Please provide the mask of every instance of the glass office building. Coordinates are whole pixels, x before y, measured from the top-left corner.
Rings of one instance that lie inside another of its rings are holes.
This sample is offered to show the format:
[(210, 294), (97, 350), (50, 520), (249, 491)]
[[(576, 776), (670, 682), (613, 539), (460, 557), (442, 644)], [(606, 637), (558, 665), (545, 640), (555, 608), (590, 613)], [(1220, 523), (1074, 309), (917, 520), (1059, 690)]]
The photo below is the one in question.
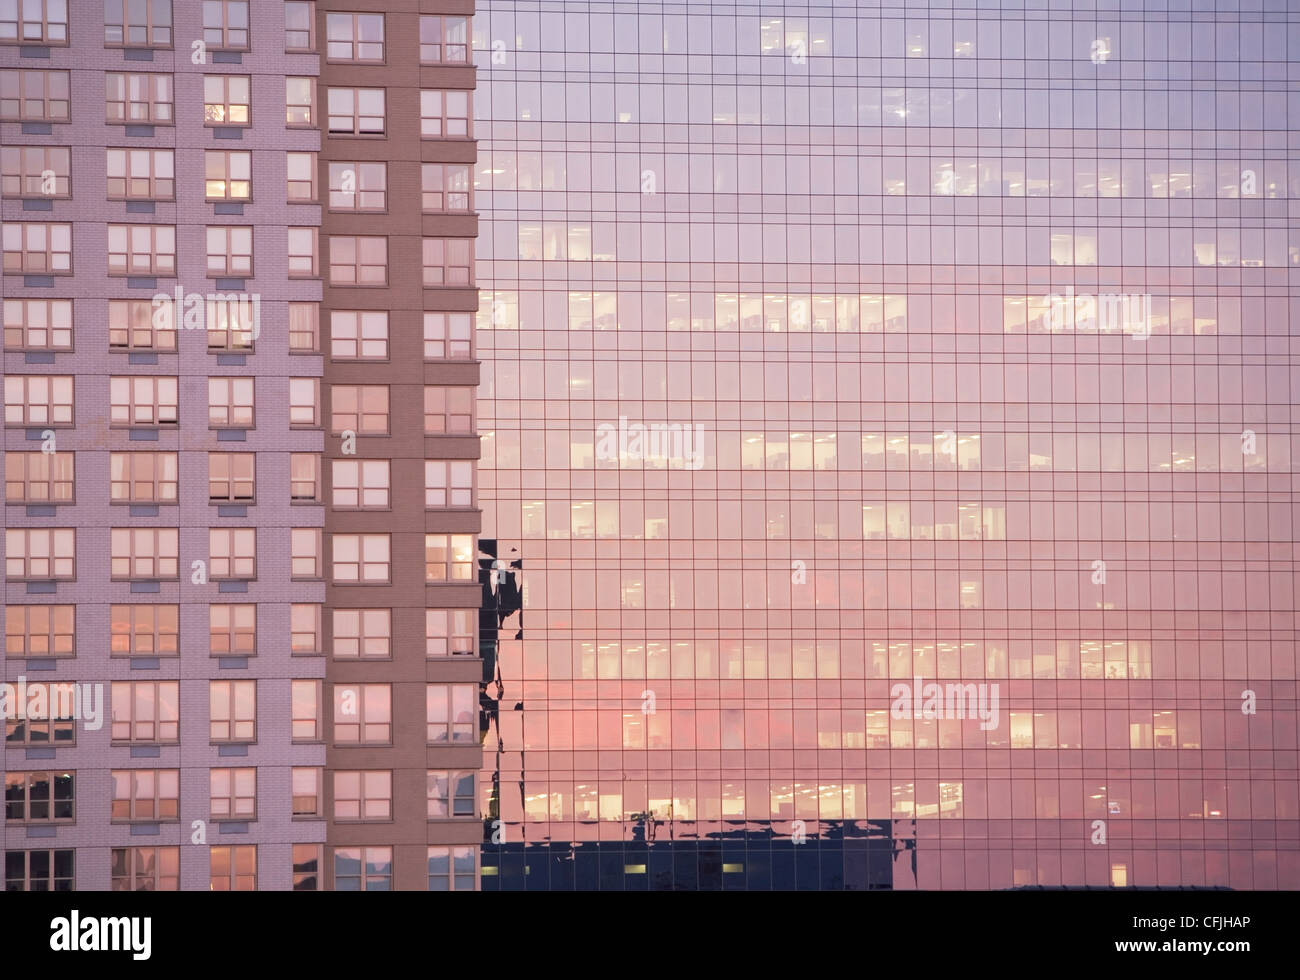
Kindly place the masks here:
[(1300, 888), (1296, 710), (1297, 330), (1300, 170), (1300, 9), (1286, 2), (763, 4), (482, 0), (475, 16), (478, 247), (484, 690), (481, 879), (483, 889), (998, 889), (1031, 886)]

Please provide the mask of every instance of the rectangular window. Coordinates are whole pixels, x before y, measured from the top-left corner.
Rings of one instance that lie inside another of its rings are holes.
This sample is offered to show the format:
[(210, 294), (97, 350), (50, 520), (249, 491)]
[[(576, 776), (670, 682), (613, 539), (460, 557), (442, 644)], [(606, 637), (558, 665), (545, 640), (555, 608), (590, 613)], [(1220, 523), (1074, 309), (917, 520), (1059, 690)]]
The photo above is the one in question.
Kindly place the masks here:
[(5, 454), (5, 500), (7, 504), (32, 504), (69, 503), (73, 500), (75, 454), (71, 452), (53, 453), (12, 451)]
[(303, 603), (290, 605), (290, 637), (291, 653), (297, 655), (318, 654), (322, 651), (321, 634), (321, 605), (313, 603)]
[(465, 285), (473, 283), (474, 279), (472, 245), (472, 239), (456, 239), (424, 238), (423, 243), (423, 284), (427, 287)]
[(322, 891), (321, 869), (323, 862), (323, 844), (294, 844), (292, 848), (292, 866), (293, 878), (292, 891)]
[(0, 244), (4, 274), (71, 275), (72, 229), (71, 224), (37, 222), (6, 222), (0, 232)]
[(329, 272), (331, 285), (385, 285), (388, 280), (387, 271), (387, 237), (329, 236)]
[(319, 336), (319, 302), (289, 302), (289, 348), (291, 353), (315, 353), (320, 351)]
[(320, 455), (315, 453), (291, 453), (290, 458), (290, 499), (294, 502), (320, 502)]
[(204, 97), (204, 122), (206, 126), (247, 127), (251, 121), (251, 76), (237, 75), (210, 75), (203, 75)]
[(251, 199), (251, 151), (205, 150), (205, 199), (209, 201), (247, 201)]
[(255, 396), (254, 379), (250, 377), (235, 378), (208, 378), (209, 398), (209, 424), (211, 428), (253, 428), (255, 421)]
[(203, 17), (203, 40), (209, 49), (218, 50), (245, 51), (249, 49), (249, 0), (204, 0), (202, 5)]
[(75, 741), (75, 726), (77, 722), (79, 695), (75, 683), (47, 683), (45, 707), (37, 717), (6, 717), (4, 723), (4, 735), (5, 745), (10, 748), (28, 747), (43, 748), (74, 745)]
[(106, 72), (105, 80), (106, 121), (111, 124), (171, 125), (174, 121), (174, 99), (173, 78), (172, 74), (129, 72)]
[(293, 767), (291, 773), (292, 817), (297, 818), (314, 818), (323, 816), (322, 783), (322, 769), (315, 767)]
[(390, 820), (392, 816), (392, 772), (388, 770), (368, 771), (334, 771), (334, 819), (340, 821)]
[(470, 91), (456, 90), (420, 90), (421, 138), (467, 138), (471, 136), (472, 100)]
[(127, 376), (110, 378), (110, 424), (114, 426), (143, 426), (176, 425), (178, 421), (178, 377)]
[(381, 88), (338, 88), (332, 87), (327, 89), (328, 134), (333, 135), (383, 135), (385, 131), (385, 90)]
[(478, 612), (472, 609), (426, 609), (426, 657), (439, 658), (451, 656), (466, 656), (473, 657), (477, 655)]
[(287, 178), (287, 186), (286, 199), (288, 203), (313, 203), (317, 201), (316, 183), (317, 163), (317, 154), (313, 152), (295, 152), (286, 152)]
[(424, 163), (421, 167), (422, 210), (426, 212), (470, 212), (472, 208), (472, 185), (469, 166), (461, 164)]
[(20, 0), (3, 0), (0, 4), (0, 44), (13, 43), (29, 43), (53, 46), (65, 46), (68, 42), (68, 0)]
[(116, 656), (170, 657), (179, 655), (179, 606), (175, 604), (115, 604), (110, 607), (110, 656)]
[(352, 311), (339, 310), (331, 312), (331, 360), (387, 359), (388, 354), (388, 313), (384, 311)]
[(367, 846), (363, 847), (340, 847), (334, 849), (334, 891), (390, 891), (392, 887), (392, 847)]
[(476, 815), (475, 786), (475, 772), (442, 771), (430, 770), (427, 777), (427, 815), (429, 819), (472, 818)]
[(72, 376), (18, 375), (10, 374), (4, 380), (6, 425), (23, 426), (52, 425), (66, 426), (73, 424), (74, 410), (74, 381)]
[(425, 386), (425, 434), (460, 433), (472, 433), (474, 429), (474, 419), (473, 414), (475, 389), (466, 387)]
[(0, 323), (3, 327), (5, 349), (14, 351), (71, 350), (73, 333), (73, 307), (70, 299), (5, 299), (0, 307)]
[(209, 470), (209, 500), (214, 503), (252, 503), (255, 499), (255, 485), (256, 453), (248, 452), (227, 453), (223, 452), (210, 452), (208, 456)]
[(174, 822), (178, 819), (179, 807), (179, 769), (133, 769), (112, 771), (113, 793), (111, 807), (111, 817), (112, 821)]
[(209, 681), (209, 735), (211, 743), (248, 743), (256, 740), (256, 680), (239, 680), (235, 681)]
[(257, 321), (260, 309), (247, 299), (236, 294), (215, 294), (207, 297), (205, 322), (208, 340), (207, 345), (209, 351), (227, 351), (244, 352), (253, 350), (255, 334), (260, 330)]
[(257, 845), (236, 845), (234, 846), (212, 846), (209, 851), (210, 865), (210, 882), (209, 887), (211, 891), (257, 891)]
[(477, 715), (478, 688), (477, 684), (427, 684), (426, 688), (427, 740), (429, 744), (473, 743), (477, 741), (478, 732)]
[(108, 274), (114, 276), (174, 276), (176, 271), (176, 231), (174, 225), (139, 224), (125, 225), (109, 224), (107, 230)]
[(311, 0), (286, 0), (284, 6), (285, 26), (285, 53), (310, 53), (315, 51), (315, 3)]
[(323, 577), (322, 534), (320, 527), (290, 528), (291, 560), (290, 571), (292, 580), (315, 580)]
[(105, 47), (169, 47), (173, 44), (172, 25), (172, 0), (105, 0), (104, 6), (105, 20)]
[(108, 200), (139, 200), (172, 201), (175, 197), (174, 151), (169, 149), (108, 148), (106, 152), (107, 196)]
[(256, 768), (250, 767), (234, 768), (210, 768), (210, 815), (215, 820), (227, 819), (252, 820), (256, 818)]
[(72, 823), (75, 818), (75, 773), (54, 771), (11, 772), (5, 774), (5, 822), (50, 823)]
[(329, 167), (329, 210), (334, 211), (359, 211), (382, 212), (386, 210), (386, 188), (387, 164), (382, 162), (330, 162)]
[(245, 278), (253, 275), (253, 226), (208, 226), (206, 230), (207, 272), (208, 277), (228, 277)]
[(111, 852), (111, 891), (179, 891), (179, 847), (175, 846), (157, 847), (135, 847), (113, 848)]
[(256, 655), (257, 619), (257, 606), (253, 603), (211, 603), (209, 607), (209, 643), (210, 657), (248, 657)]
[(454, 847), (432, 846), (428, 848), (428, 891), (476, 891), (479, 876), (477, 866), (478, 856), (478, 848), (473, 846), (458, 846)]
[(369, 659), (378, 660), (391, 659), (392, 645), (391, 609), (334, 609), (333, 614), (333, 658), (341, 660)]
[(176, 351), (177, 333), (174, 316), (174, 301), (169, 299), (161, 302), (156, 306), (149, 300), (109, 300), (108, 313), (108, 333), (110, 349), (130, 349), (160, 351)]
[(425, 534), (426, 565), (426, 581), (471, 581), (474, 576), (474, 535)]
[(6, 604), (4, 613), (5, 631), (5, 654), (11, 658), (75, 657), (75, 605), (28, 605)]
[(319, 392), (320, 378), (289, 378), (289, 423), (291, 427), (318, 427), (320, 423), (319, 400)]
[(7, 528), (5, 532), (6, 563), (6, 578), (10, 580), (55, 580), (74, 581), (76, 573), (75, 528)]
[(0, 122), (68, 122), (70, 118), (70, 72), (66, 70), (14, 69), (0, 69)]
[(383, 14), (361, 13), (331, 13), (326, 14), (327, 44), (327, 61), (376, 62), (384, 61), (384, 18)]
[(36, 850), (5, 850), (5, 880), (4, 887), (6, 892), (70, 892), (74, 890), (75, 849)]
[(0, 148), (0, 193), (7, 197), (50, 199), (71, 197), (70, 147), (9, 146)]
[(472, 313), (434, 313), (426, 312), (423, 319), (424, 333), (424, 356), (426, 360), (445, 359), (471, 359), (473, 355), (473, 330)]
[(318, 680), (291, 680), (291, 742), (314, 742), (322, 740), (321, 721), (321, 694), (322, 682)]
[(319, 229), (313, 226), (306, 227), (291, 227), (287, 229), (288, 274), (290, 278), (314, 278), (319, 276), (318, 251), (318, 235)]
[(120, 504), (175, 504), (178, 500), (178, 454), (174, 452), (139, 451), (110, 453), (110, 502)]
[(256, 528), (209, 528), (209, 577), (213, 580), (250, 580), (256, 578)]
[(389, 430), (389, 392), (387, 386), (370, 385), (366, 386), (342, 385), (333, 385), (330, 390), (331, 400), (331, 434), (340, 435), (347, 430), (360, 435), (386, 435)]
[(179, 681), (116, 681), (111, 683), (111, 740), (116, 743), (175, 743), (179, 741)]
[(332, 507), (337, 510), (376, 509), (387, 509), (391, 506), (390, 491), (390, 461), (386, 459), (368, 460), (347, 460), (337, 459), (332, 461)]
[(110, 530), (111, 553), (111, 578), (116, 581), (138, 579), (179, 579), (179, 530), (175, 528), (114, 528)]
[(334, 708), (333, 723), (334, 741), (335, 745), (356, 744), (385, 745), (392, 743), (392, 690), (390, 684), (359, 684), (345, 685), (335, 684), (334, 689)]
[(425, 460), (426, 503), (426, 508), (474, 507), (474, 462), (468, 461)]
[(335, 583), (389, 583), (391, 579), (391, 539), (388, 533), (364, 534), (343, 534), (337, 533), (332, 535), (332, 574)]
[(469, 62), (470, 18), (462, 16), (421, 15), (419, 22), (419, 56), (421, 64), (465, 64)]
[(312, 107), (315, 79), (311, 77), (286, 77), (286, 126), (291, 127), (314, 127)]

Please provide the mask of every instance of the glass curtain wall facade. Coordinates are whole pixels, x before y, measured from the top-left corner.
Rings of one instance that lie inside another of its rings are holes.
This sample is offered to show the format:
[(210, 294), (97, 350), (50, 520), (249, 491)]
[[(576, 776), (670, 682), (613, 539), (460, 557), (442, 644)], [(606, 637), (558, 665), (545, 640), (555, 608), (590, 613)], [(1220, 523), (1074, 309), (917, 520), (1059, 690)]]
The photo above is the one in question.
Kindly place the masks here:
[(1026, 886), (1300, 887), (1296, 705), (1296, 289), (1300, 260), (1297, 59), (1300, 17), (1294, 5), (1154, 3), (1123, 11), (1057, 3), (876, 4), (572, 3), (483, 0), (475, 17), (479, 314), (484, 710), (482, 886), (486, 889), (996, 889)]

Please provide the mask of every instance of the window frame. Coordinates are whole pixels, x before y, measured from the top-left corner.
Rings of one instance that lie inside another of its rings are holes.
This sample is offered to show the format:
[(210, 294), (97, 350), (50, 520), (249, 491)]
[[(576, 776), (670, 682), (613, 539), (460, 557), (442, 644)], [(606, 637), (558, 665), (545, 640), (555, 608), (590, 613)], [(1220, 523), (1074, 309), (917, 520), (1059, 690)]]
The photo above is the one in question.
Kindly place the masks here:
[[(13, 199), (65, 200), (72, 198), (71, 173), (71, 147), (15, 144), (0, 147), (0, 192), (5, 197)], [(44, 179), (43, 174), (48, 171), (55, 173), (55, 190), (50, 193), (43, 192)], [(41, 157), (40, 166), (33, 171), (29, 167), (33, 154)], [(31, 186), (33, 179), (36, 185), (34, 191)]]
[[(151, 450), (125, 450), (109, 452), (109, 499), (111, 505), (128, 505), (141, 504), (170, 506), (179, 504), (179, 454), (175, 451)], [(150, 475), (136, 474), (137, 463), (147, 459), (153, 471)], [(149, 496), (139, 496), (136, 489), (145, 483), (151, 488)], [(125, 496), (117, 492), (119, 484), (126, 484)], [(119, 460), (122, 467), (122, 479), (117, 479)]]
[[(365, 86), (330, 86), (326, 88), (325, 112), (325, 127), (321, 135), (331, 138), (383, 138), (388, 135), (386, 118), (388, 105), (386, 88)], [(361, 102), (366, 97), (378, 92), (383, 103), (378, 114), (362, 111)], [(345, 119), (349, 121), (349, 129), (335, 128), (336, 120), (340, 126)], [(346, 111), (342, 103), (345, 94), (351, 105)], [(378, 129), (373, 128), (373, 122), (376, 118), (381, 121)], [(364, 121), (371, 121), (369, 129), (363, 125)], [(335, 108), (337, 94), (339, 105)]]
[[(179, 680), (118, 680), (110, 682), (110, 745), (144, 745), (155, 746), (180, 744), (180, 703)], [(119, 726), (124, 726), (126, 733), (120, 733)]]
[[(67, 428), (75, 424), (76, 381), (74, 375), (10, 374), (4, 376), (5, 408), (5, 426), (12, 428), (44, 427)], [(46, 395), (33, 394), (33, 388), (45, 388)], [(22, 417), (14, 418), (19, 412)]]
[[(63, 0), (63, 21), (52, 20), (50, 13), (51, 0), (15, 0), (15, 20), (11, 22), (7, 20), (0, 20), (0, 25), (14, 23), (15, 31), (13, 38), (0, 36), (0, 45), (37, 45), (47, 47), (65, 47), (70, 44), (68, 34), (69, 29), (70, 7), (68, 0)], [(26, 4), (33, 2), (40, 3), (40, 18), (32, 21), (25, 16)], [(35, 36), (26, 36), (26, 31), (32, 25), (39, 27), (39, 33)], [(60, 38), (57, 31), (59, 24), (62, 29)], [(57, 28), (51, 33), (51, 27)]]
[[(71, 298), (10, 297), (0, 300), (0, 318), (4, 325), (4, 350), (15, 352), (40, 351), (72, 351), (74, 347), (74, 302)], [(32, 310), (43, 310), (38, 323), (32, 323)], [(46, 343), (33, 343), (41, 334), (45, 337)]]
[(144, 581), (178, 581), (180, 577), (179, 562), (179, 528), (175, 527), (110, 527), (110, 581), (119, 582)]
[(110, 892), (132, 892), (179, 891), (180, 847), (175, 845), (137, 845), (112, 848), (110, 856)]
[[(131, 768), (111, 770), (112, 794), (110, 798), (110, 824), (139, 823), (179, 823), (180, 772), (179, 768)], [(154, 787), (149, 797), (141, 794), (137, 776), (144, 773), (148, 773)], [(127, 777), (127, 796), (118, 796), (119, 777)], [(147, 816), (138, 812), (141, 803), (151, 804), (151, 811)], [(115, 815), (120, 803), (126, 803), (127, 816)], [(173, 795), (165, 795), (168, 790), (173, 791)]]
[[(382, 65), (386, 63), (387, 46), (386, 39), (387, 20), (382, 12), (367, 11), (363, 12), (341, 11), (328, 11), (326, 15), (325, 59), (326, 63), (374, 65)], [(360, 19), (364, 18), (379, 18), (380, 41), (360, 39)], [(344, 18), (348, 19), (349, 28), (347, 37), (334, 38), (331, 32), (336, 24), (341, 24)], [(379, 46), (378, 57), (360, 57), (359, 52), (364, 46)], [(348, 49), (348, 54), (344, 55), (335, 53), (335, 45), (345, 45)]]
[[(474, 102), (472, 89), (454, 89), (421, 89), (419, 101), (420, 140), (474, 140)], [(464, 116), (459, 113), (451, 115), (451, 96), (465, 96)]]
[(243, 678), (209, 679), (209, 745), (255, 744), (257, 740), (258, 720), (258, 695), (256, 679)]
[[(174, 32), (172, 0), (145, 0), (146, 20), (142, 26), (147, 38), (142, 42), (129, 40), (128, 35), (133, 25), (129, 19), (130, 0), (116, 0), (115, 8), (119, 2), (122, 9), (121, 20), (121, 40), (112, 40), (109, 36), (110, 29), (117, 23), (109, 23), (106, 12), (104, 44), (104, 48), (171, 49), (174, 43)], [(166, 8), (167, 19), (165, 26), (156, 15), (159, 8)], [(167, 36), (165, 40), (154, 35), (166, 31)]]
[[(71, 71), (58, 69), (5, 67), (0, 69), (0, 122), (14, 122), (69, 123), (71, 106)], [(33, 99), (29, 93), (32, 86), (28, 83), (39, 74), (41, 81), (39, 98)], [(28, 110), (33, 102), (40, 102), (40, 114), (29, 114)], [(12, 102), (12, 111), (6, 111), (6, 106)]]
[[(70, 451), (59, 453), (46, 453), (39, 451), (9, 450), (4, 455), (5, 504), (10, 505), (70, 505), (75, 503), (75, 453)], [(44, 488), (44, 493), (32, 493), (36, 488)]]
[[(73, 226), (68, 222), (36, 221), (5, 221), (0, 226), (0, 268), (4, 275), (70, 276), (74, 274), (73, 263)], [(33, 241), (38, 235), (38, 230), (43, 246)]]
[[(209, 531), (208, 574), (209, 581), (251, 581), (257, 579), (257, 527), (210, 527)], [(241, 544), (252, 540), (251, 554), (246, 555), (240, 552)], [(216, 570), (220, 562), (225, 570), (220, 573)], [(226, 551), (221, 550), (223, 540)]]
[[(251, 50), (251, 3), (247, 0), (205, 0), (201, 10), (200, 29), (202, 33), (202, 39), (208, 50), (232, 52), (247, 52)], [(209, 23), (208, 14), (212, 4), (220, 3), (220, 23), (215, 25)], [(243, 26), (232, 26), (231, 10), (243, 9)], [(243, 33), (243, 43), (238, 42), (239, 33)], [(211, 36), (215, 31), (216, 39)]]
[[(110, 125), (124, 125), (175, 126), (175, 83), (173, 74), (164, 72), (122, 71), (104, 72), (105, 94), (105, 124)], [(113, 81), (121, 78), (121, 101), (111, 99)], [(131, 92), (134, 83), (147, 85), (147, 93), (144, 99)], [(148, 106), (144, 116), (132, 115), (131, 106)], [(115, 116), (111, 110), (118, 103), (121, 107), (121, 116)]]
[[(472, 16), (447, 14), (421, 14), (418, 23), (418, 56), (420, 65), (467, 65), (471, 63), (472, 40)], [(464, 42), (451, 42), (447, 40), (449, 20), (464, 20)], [(425, 41), (426, 26), (432, 26), (432, 22), (437, 22), (438, 41)], [(464, 47), (463, 57), (456, 59), (446, 57), (448, 47)], [(438, 48), (438, 55), (436, 59), (426, 57), (426, 48)]]
[[(42, 527), (5, 527), (5, 555), (6, 581), (14, 582), (27, 581), (75, 581), (77, 576), (76, 528)], [(34, 554), (33, 542), (45, 538), (45, 555)], [(40, 574), (34, 564), (43, 561), (48, 562), (48, 574)], [(22, 563), (21, 573), (14, 570), (14, 562)]]
[[(76, 656), (76, 605), (67, 603), (51, 604), (36, 604), (6, 603), (4, 615), (5, 629), (5, 659), (41, 659), (72, 658)], [(44, 649), (38, 650), (32, 645), (36, 636), (45, 641)], [(66, 620), (71, 630), (60, 630), (60, 620)], [(13, 642), (16, 638), (22, 641), (21, 647), (16, 647)], [(46, 623), (32, 621), (43, 617)], [(66, 644), (59, 639), (66, 637)]]
[[(135, 657), (162, 658), (180, 657), (180, 626), (179, 603), (112, 603), (109, 610), (109, 658)], [(151, 637), (151, 643), (149, 649), (138, 649), (139, 637)], [(128, 645), (126, 650), (118, 650), (123, 637)], [(144, 624), (142, 612), (148, 610), (149, 622)], [(120, 629), (118, 624), (124, 625), (126, 629)], [(162, 621), (165, 614), (168, 622)]]

